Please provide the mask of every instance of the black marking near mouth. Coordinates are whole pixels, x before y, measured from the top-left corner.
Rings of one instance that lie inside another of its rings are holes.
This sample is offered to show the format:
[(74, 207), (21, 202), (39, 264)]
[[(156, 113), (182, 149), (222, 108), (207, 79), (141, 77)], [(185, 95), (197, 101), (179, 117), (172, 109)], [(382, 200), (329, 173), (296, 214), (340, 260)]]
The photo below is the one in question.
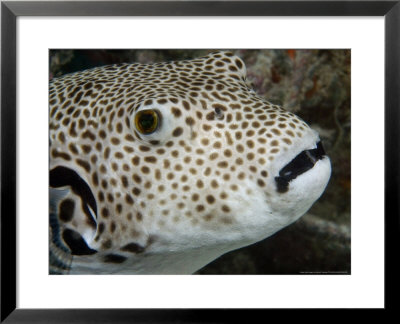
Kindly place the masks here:
[(314, 167), (315, 163), (326, 155), (321, 142), (317, 142), (317, 148), (303, 151), (299, 154), (290, 162), (284, 167), (280, 171), (278, 177), (274, 177), (277, 184), (277, 192), (284, 193), (288, 191), (289, 183), (292, 180)]
[(90, 248), (87, 244), (83, 237), (77, 232), (68, 228), (64, 230), (62, 235), (64, 240), (69, 247), (72, 255), (89, 255), (97, 253), (97, 251)]

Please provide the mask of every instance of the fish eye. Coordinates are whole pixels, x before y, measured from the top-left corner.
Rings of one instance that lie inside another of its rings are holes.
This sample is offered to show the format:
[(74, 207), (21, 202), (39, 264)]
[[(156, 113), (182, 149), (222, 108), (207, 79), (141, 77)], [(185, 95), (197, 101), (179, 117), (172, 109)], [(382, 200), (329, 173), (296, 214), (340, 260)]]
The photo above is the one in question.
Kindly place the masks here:
[(158, 111), (153, 109), (145, 109), (147, 110), (142, 110), (136, 113), (135, 118), (135, 124), (136, 128), (141, 134), (148, 135), (153, 133), (159, 128), (161, 120), (160, 115)]

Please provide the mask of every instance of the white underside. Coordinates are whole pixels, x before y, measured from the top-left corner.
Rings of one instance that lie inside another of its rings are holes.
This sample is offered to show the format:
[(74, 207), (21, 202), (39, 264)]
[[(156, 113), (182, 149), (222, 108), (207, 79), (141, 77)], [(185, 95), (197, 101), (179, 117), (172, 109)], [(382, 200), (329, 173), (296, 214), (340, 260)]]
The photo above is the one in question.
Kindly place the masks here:
[[(330, 159), (326, 157), (316, 163), (313, 168), (290, 182), (288, 192), (266, 199), (266, 195), (261, 192), (255, 193), (247, 204), (238, 201), (238, 212), (242, 221), (247, 222), (245, 227), (240, 224), (232, 227), (230, 231), (225, 231), (223, 240), (213, 239), (209, 232), (199, 233), (187, 231), (179, 239), (179, 245), (174, 245), (169, 237), (161, 238), (144, 253), (132, 256), (122, 264), (107, 264), (100, 262), (97, 255), (81, 257), (74, 257), (71, 274), (191, 274), (198, 270), (225, 253), (251, 244), (266, 238), (292, 223), (302, 216), (323, 193), (330, 177), (331, 170)], [(204, 246), (199, 246), (199, 242), (203, 242)]]

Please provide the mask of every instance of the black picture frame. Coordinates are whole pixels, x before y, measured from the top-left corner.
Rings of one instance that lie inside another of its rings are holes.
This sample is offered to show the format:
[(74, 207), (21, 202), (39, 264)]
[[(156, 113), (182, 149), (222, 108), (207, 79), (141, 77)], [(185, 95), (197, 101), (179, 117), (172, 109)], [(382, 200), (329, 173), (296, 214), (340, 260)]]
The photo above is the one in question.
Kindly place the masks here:
[(2, 1), (1, 6), (1, 238), (1, 322), (10, 323), (80, 323), (99, 322), (103, 323), (158, 322), (237, 322), (243, 314), (248, 318), (264, 318), (265, 310), (212, 310), (110, 309), (16, 309), (16, 276), (16, 113), (16, 20), (18, 16), (384, 16), (385, 20), (385, 182), (385, 310), (394, 310), (397, 305), (395, 296), (399, 287), (397, 268), (394, 263), (398, 257), (399, 217), (399, 129), (400, 79), (400, 0), (394, 1), (146, 1), (85, 1), (80, 2), (52, 1)]

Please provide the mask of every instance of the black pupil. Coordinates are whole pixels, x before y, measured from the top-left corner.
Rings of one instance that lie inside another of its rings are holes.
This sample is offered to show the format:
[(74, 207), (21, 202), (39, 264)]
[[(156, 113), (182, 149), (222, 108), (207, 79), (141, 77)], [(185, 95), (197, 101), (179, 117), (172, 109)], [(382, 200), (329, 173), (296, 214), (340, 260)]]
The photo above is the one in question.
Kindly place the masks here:
[(141, 115), (139, 120), (140, 124), (144, 130), (145, 130), (153, 128), (155, 121), (154, 115), (151, 113), (146, 113)]

